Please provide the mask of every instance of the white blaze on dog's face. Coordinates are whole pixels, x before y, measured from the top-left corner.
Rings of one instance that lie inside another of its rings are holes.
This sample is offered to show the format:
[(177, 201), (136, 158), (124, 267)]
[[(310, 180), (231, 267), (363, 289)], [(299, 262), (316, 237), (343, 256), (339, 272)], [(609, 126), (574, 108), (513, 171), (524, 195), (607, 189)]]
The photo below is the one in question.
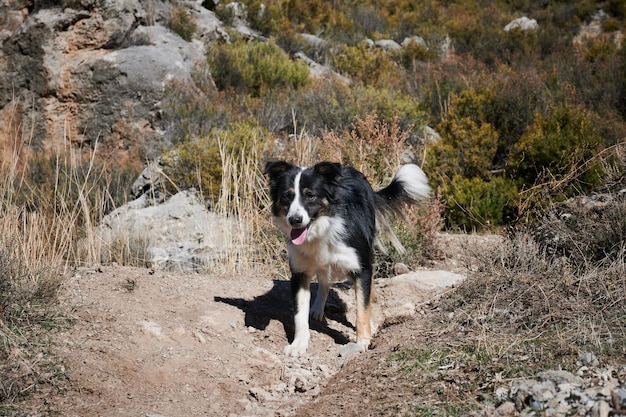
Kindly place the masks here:
[(300, 245), (306, 241), (309, 226), (311, 222), (311, 218), (307, 210), (304, 199), (312, 199), (314, 197), (310, 189), (301, 190), (300, 183), (304, 169), (303, 167), (296, 175), (294, 179), (292, 200), (286, 215), (286, 221), (290, 228), (290, 238), (293, 244)]

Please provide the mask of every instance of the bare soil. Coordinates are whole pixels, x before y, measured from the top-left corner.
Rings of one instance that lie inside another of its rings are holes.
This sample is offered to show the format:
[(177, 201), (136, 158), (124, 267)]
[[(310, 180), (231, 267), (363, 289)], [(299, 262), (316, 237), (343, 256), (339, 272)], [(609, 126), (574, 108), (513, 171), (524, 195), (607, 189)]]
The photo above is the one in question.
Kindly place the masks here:
[[(312, 338), (307, 356), (299, 358), (286, 357), (281, 351), (293, 334), (289, 281), (270, 276), (238, 276), (182, 275), (145, 269), (112, 266), (80, 269), (67, 282), (62, 308), (75, 319), (72, 325), (54, 335), (56, 354), (60, 355), (68, 382), (61, 392), (36, 392), (26, 407), (33, 413), (57, 412), (64, 416), (94, 417), (99, 416), (265, 416), (400, 415), (405, 405), (416, 401), (427, 402), (427, 398), (418, 398), (411, 387), (405, 387), (401, 377), (388, 374), (384, 365), (389, 354), (399, 348), (422, 342), (419, 325), (429, 318), (429, 305), (443, 290), (424, 286), (398, 290), (378, 282), (376, 316), (381, 326), (368, 352), (343, 358), (338, 355), (340, 348), (354, 338), (353, 290), (344, 284), (333, 287), (327, 308), (325, 324), (312, 324)], [(445, 259), (428, 268), (463, 272), (464, 268), (458, 254), (459, 246), (444, 236)]]

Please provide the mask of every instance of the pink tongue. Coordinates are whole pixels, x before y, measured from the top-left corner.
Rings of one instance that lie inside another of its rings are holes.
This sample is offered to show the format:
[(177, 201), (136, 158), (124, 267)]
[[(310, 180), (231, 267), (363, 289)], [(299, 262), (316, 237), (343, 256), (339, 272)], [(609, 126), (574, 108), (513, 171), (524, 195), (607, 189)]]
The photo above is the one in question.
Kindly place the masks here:
[(298, 229), (295, 228), (291, 230), (290, 237), (293, 244), (297, 245), (301, 245), (305, 241), (307, 234), (307, 228), (304, 228)]

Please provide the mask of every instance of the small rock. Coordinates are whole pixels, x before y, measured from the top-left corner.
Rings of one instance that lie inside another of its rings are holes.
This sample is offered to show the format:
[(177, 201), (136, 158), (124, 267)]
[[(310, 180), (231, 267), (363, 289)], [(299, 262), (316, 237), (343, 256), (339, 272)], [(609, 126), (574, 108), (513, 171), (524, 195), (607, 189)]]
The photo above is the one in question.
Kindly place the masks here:
[(306, 392), (307, 390), (307, 382), (303, 378), (297, 377), (294, 382), (294, 387), (296, 392)]
[(545, 381), (541, 383), (533, 385), (532, 390), (533, 398), (540, 402), (545, 402), (555, 397), (555, 389), (553, 381)]
[(494, 412), (493, 417), (502, 417), (514, 415), (515, 411), (515, 405), (512, 401), (507, 401), (498, 406)]
[(343, 358), (347, 358), (353, 355), (358, 353), (362, 353), (366, 351), (365, 347), (362, 344), (350, 342), (342, 347), (339, 351), (339, 356)]
[(271, 399), (271, 394), (264, 389), (260, 387), (254, 387), (250, 388), (249, 392), (252, 396), (252, 397), (259, 401), (267, 401)]
[(583, 365), (589, 366), (596, 367), (600, 364), (596, 356), (591, 352), (585, 352), (587, 353), (582, 353), (579, 358), (579, 359)]
[(193, 335), (201, 344), (205, 344), (206, 342), (206, 338), (199, 331), (195, 331), (194, 330)]
[(496, 398), (500, 399), (501, 400), (507, 398), (508, 394), (508, 390), (504, 387), (498, 387), (495, 391)]
[(403, 263), (398, 263), (394, 265), (394, 271), (395, 275), (399, 275), (406, 274), (412, 271), (410, 269), (407, 265)]

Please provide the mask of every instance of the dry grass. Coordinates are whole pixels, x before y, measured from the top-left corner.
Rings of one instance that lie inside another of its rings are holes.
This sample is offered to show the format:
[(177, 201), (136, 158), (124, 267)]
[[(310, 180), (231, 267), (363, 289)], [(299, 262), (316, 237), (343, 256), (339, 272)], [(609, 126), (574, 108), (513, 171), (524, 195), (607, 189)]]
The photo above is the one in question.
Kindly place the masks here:
[(213, 268), (222, 273), (255, 273), (270, 266), (273, 270), (278, 262), (272, 262), (280, 259), (280, 249), (283, 245), (279, 241), (279, 236), (271, 223), (269, 209), (269, 196), (265, 178), (262, 171), (261, 157), (263, 148), (259, 141), (254, 141), (249, 148), (236, 153), (229, 153), (226, 146), (220, 146), (220, 154), (223, 168), (219, 199), (216, 205), (216, 212), (225, 217), (236, 219), (235, 226), (236, 230), (228, 237), (226, 253)]
[(78, 153), (68, 149), (58, 151), (54, 160), (54, 167), (49, 178), (50, 187), (47, 193), (29, 181), (29, 161), (32, 156), (23, 145), (21, 129), (10, 124), (18, 121), (9, 120), (9, 137), (1, 137), (3, 157), (0, 163), (0, 415), (19, 410), (19, 400), (42, 387), (61, 389), (65, 377), (63, 369), (51, 353), (49, 332), (68, 322), (58, 311), (58, 297), (68, 273), (74, 265), (84, 262), (93, 262), (98, 248), (94, 240), (90, 250), (81, 255), (77, 249), (78, 239), (88, 238), (96, 220), (102, 214), (104, 205), (95, 206), (104, 200), (106, 190), (99, 195), (88, 180), (97, 174), (94, 168), (95, 154), (87, 161), (86, 170), (77, 170), (79, 161), (84, 161)]
[(544, 364), (585, 351), (590, 351), (610, 358), (626, 353), (626, 339), (622, 323), (626, 315), (626, 288), (624, 252), (615, 259), (607, 259), (604, 264), (584, 269), (574, 268), (567, 258), (549, 256), (527, 233), (518, 233), (503, 245), (499, 245), (475, 255), (479, 261), (477, 269), (467, 281), (442, 306), (446, 311), (454, 313), (454, 322), (475, 334), (479, 342), (493, 358), (506, 345), (508, 351), (516, 350), (518, 344), (521, 350), (528, 349), (530, 344), (545, 347), (545, 352), (538, 359)]
[(2, 208), (0, 219), (0, 413), (5, 406), (9, 410), (12, 403), (43, 384), (57, 385), (63, 377), (50, 355), (46, 332), (63, 322), (56, 309), (57, 298), (64, 281), (65, 255), (71, 244), (69, 227), (71, 220), (67, 217), (27, 211), (22, 208), (9, 205)]
[(537, 372), (552, 369), (562, 369), (575, 372), (581, 367), (580, 358), (582, 353), (592, 352), (598, 358), (602, 367), (622, 366), (626, 352), (626, 332), (623, 324), (626, 319), (626, 271), (625, 254), (584, 270), (574, 268), (566, 259), (548, 256), (528, 233), (517, 233), (499, 243), (465, 248), (466, 262), (474, 268), (464, 283), (433, 304), (432, 320), (406, 323), (416, 340), (390, 354), (382, 374), (387, 377), (391, 372), (400, 372), (404, 384), (419, 395), (420, 400), (414, 402), (410, 414), (418, 416), (447, 415), (481, 415), (480, 410), (500, 402), (495, 393), (497, 388), (506, 387), (514, 379), (534, 376)]

